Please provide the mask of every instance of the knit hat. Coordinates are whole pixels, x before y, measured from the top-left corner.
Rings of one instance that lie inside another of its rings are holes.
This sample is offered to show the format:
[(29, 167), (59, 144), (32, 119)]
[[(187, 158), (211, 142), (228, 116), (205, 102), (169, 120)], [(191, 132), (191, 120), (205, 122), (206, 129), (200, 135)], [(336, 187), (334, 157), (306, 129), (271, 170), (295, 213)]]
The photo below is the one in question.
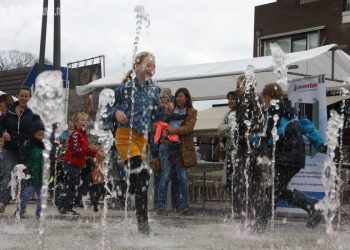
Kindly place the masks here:
[(33, 133), (39, 130), (45, 130), (45, 127), (43, 123), (39, 120), (35, 120), (32, 124), (30, 129), (30, 133)]

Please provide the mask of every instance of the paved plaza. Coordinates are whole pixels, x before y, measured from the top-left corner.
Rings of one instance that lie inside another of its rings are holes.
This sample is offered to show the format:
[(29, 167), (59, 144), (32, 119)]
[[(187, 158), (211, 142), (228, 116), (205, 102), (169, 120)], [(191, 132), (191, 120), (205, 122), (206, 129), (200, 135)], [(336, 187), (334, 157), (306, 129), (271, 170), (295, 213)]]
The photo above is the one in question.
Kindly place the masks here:
[[(194, 208), (188, 216), (181, 216), (175, 213), (170, 213), (166, 216), (159, 216), (154, 212), (149, 213), (151, 228), (157, 234), (149, 237), (142, 236), (137, 233), (135, 211), (128, 211), (128, 221), (124, 221), (125, 215), (124, 210), (108, 210), (105, 231), (101, 219), (103, 214), (102, 209), (95, 214), (91, 208), (85, 209), (76, 209), (82, 216), (75, 218), (67, 218), (59, 215), (53, 206), (49, 205), (47, 210), (46, 229), (44, 244), (44, 249), (56, 250), (61, 249), (103, 249), (103, 243), (105, 249), (176, 249), (274, 249), (313, 249), (317, 250), (330, 249), (349, 249), (350, 243), (350, 228), (348, 223), (340, 225), (340, 230), (336, 236), (326, 236), (324, 223), (312, 230), (305, 228), (305, 219), (295, 219), (277, 218), (274, 230), (270, 227), (264, 234), (246, 233), (241, 230), (242, 225), (237, 220), (232, 223), (229, 217), (229, 210), (212, 212)], [(38, 238), (39, 221), (34, 216), (35, 204), (30, 204), (28, 208), (27, 217), (17, 222), (14, 216), (15, 206), (12, 204), (6, 208), (5, 214), (0, 215), (0, 249), (13, 250), (39, 249)]]

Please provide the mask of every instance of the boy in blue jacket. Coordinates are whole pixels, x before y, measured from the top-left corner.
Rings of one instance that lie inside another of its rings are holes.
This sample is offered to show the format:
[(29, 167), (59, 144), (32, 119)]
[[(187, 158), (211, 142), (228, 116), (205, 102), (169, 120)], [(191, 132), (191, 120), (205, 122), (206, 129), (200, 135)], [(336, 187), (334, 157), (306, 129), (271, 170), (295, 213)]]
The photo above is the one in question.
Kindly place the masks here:
[[(279, 138), (276, 142), (275, 161), (275, 184), (274, 188), (275, 194), (275, 200), (280, 199), (287, 201), (289, 205), (303, 209), (310, 215), (306, 225), (309, 229), (317, 226), (322, 219), (322, 215), (321, 211), (316, 209), (315, 204), (319, 201), (296, 189), (289, 190), (288, 185), (292, 178), (304, 167), (305, 161), (305, 147), (302, 135), (307, 136), (316, 148), (318, 152), (326, 152), (326, 147), (322, 138), (312, 122), (305, 118), (298, 120), (294, 111), (291, 107), (288, 102), (279, 101), (276, 106), (272, 105), (272, 100), (281, 100), (283, 93), (282, 89), (277, 83), (270, 83), (265, 86), (261, 94), (267, 118), (267, 128), (264, 136), (260, 138), (260, 149), (263, 155), (271, 158), (273, 144), (272, 132), (274, 125), (274, 116), (278, 114), (278, 120), (276, 121), (277, 133)], [(257, 211), (255, 229), (260, 233), (265, 230), (268, 218), (271, 214), (271, 187), (268, 191), (268, 200), (264, 202)], [(292, 140), (301, 140), (296, 143), (288, 140), (284, 140), (284, 135), (287, 131), (287, 126), (295, 120), (294, 136)], [(299, 148), (291, 148), (291, 146), (299, 145)], [(296, 152), (301, 155), (292, 155)]]

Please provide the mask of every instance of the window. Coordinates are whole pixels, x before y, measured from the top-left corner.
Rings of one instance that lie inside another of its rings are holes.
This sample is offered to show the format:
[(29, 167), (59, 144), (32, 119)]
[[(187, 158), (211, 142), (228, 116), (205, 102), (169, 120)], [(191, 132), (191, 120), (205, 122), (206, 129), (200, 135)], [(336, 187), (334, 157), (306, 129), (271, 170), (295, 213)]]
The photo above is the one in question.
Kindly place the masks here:
[(273, 39), (264, 41), (264, 56), (271, 55), (270, 45), (273, 43), (277, 43), (280, 47), (285, 53), (290, 53), (290, 38), (276, 38), (278, 39)]
[(308, 50), (319, 46), (319, 33), (317, 32), (310, 32), (308, 33), (304, 33), (281, 37), (270, 39), (263, 40), (263, 56), (266, 56), (271, 55), (270, 46), (271, 43), (277, 43), (285, 53), (295, 52)]
[(300, 0), (300, 4), (304, 4), (314, 2), (319, 0)]
[(291, 52), (295, 52), (308, 50), (307, 49), (307, 36), (305, 35), (301, 36), (293, 37), (291, 39)]
[(347, 0), (346, 4), (346, 8), (345, 11), (350, 11), (350, 0)]

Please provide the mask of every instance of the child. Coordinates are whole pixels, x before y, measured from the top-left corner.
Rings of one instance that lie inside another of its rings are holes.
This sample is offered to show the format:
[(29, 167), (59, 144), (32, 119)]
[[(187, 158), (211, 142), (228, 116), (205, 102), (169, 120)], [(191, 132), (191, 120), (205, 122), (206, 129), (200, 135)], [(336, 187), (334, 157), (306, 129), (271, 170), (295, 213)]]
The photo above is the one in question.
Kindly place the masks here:
[(97, 154), (104, 158), (103, 150), (98, 148), (95, 146), (89, 146), (88, 137), (86, 132), (86, 128), (88, 120), (88, 114), (83, 112), (78, 112), (73, 115), (72, 119), (74, 124), (74, 128), (68, 139), (68, 145), (64, 156), (64, 160), (62, 168), (63, 172), (63, 178), (60, 189), (61, 193), (60, 195), (56, 195), (56, 204), (61, 214), (67, 216), (77, 216), (79, 215), (76, 211), (72, 210), (75, 197), (77, 193), (77, 189), (80, 183), (81, 170), (86, 167), (86, 157), (96, 157)]
[(90, 187), (90, 194), (91, 202), (93, 206), (93, 211), (96, 212), (98, 211), (98, 204), (101, 197), (105, 194), (105, 190), (104, 186), (105, 184), (103, 168), (104, 157), (100, 155), (97, 155), (94, 162), (94, 167), (92, 171), (91, 177), (92, 183)]
[(21, 200), (20, 205), (17, 209), (17, 213), (19, 211), (21, 219), (25, 215), (27, 203), (33, 196), (34, 192), (37, 197), (36, 218), (40, 219), (41, 205), (41, 195), (42, 181), (43, 159), (42, 152), (45, 147), (42, 141), (44, 137), (45, 129), (43, 123), (39, 121), (35, 121), (31, 127), (30, 134), (30, 138), (26, 140), (22, 146), (21, 146), (19, 154), (20, 162), (28, 167), (26, 173), (30, 175), (30, 178), (24, 181), (22, 185)]

